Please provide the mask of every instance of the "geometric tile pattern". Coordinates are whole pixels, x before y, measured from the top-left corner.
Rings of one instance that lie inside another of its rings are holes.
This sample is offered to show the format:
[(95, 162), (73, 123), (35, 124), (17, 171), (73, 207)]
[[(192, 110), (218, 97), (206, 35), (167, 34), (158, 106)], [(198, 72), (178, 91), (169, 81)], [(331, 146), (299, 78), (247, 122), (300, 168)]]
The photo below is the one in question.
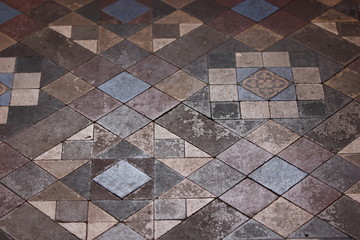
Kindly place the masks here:
[(2, 0), (0, 4), (0, 239), (64, 239), (68, 240), (175, 239), (359, 239), (360, 199), (360, 47), (359, 10), (355, 0), (153, 0), (76, 0)]

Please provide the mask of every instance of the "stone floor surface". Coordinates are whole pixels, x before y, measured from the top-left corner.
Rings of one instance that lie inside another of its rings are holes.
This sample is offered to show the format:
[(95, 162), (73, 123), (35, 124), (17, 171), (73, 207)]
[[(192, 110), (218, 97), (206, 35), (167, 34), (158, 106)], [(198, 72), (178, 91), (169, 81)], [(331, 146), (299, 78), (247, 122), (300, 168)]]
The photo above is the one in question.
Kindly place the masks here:
[(304, 239), (339, 240), (360, 239), (360, 2), (356, 0), (0, 0), (0, 240), (143, 240), (147, 239), (174, 240)]

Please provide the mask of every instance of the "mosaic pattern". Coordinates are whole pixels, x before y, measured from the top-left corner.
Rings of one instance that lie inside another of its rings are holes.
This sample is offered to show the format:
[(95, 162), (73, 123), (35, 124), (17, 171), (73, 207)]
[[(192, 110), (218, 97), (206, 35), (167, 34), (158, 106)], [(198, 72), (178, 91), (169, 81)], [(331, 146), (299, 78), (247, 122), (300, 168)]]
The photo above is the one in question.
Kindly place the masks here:
[(360, 239), (360, 81), (359, 6), (355, 0), (182, 0), (75, 0), (1, 0), (0, 5), (0, 240), (38, 239), (95, 240), (260, 239)]

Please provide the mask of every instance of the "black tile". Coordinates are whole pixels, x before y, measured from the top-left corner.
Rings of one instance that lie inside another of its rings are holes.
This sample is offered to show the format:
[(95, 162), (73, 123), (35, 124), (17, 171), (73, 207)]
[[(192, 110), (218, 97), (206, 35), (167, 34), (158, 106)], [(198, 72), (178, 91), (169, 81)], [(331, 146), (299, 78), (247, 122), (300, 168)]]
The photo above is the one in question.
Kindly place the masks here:
[(212, 102), (211, 104), (212, 118), (215, 119), (239, 119), (240, 117), (240, 107), (238, 102)]
[(358, 7), (358, 2), (355, 0), (343, 0), (334, 7), (335, 9), (339, 11), (356, 19), (359, 19), (360, 21), (360, 15)]
[(294, 67), (316, 67), (318, 66), (317, 61), (316, 54), (312, 52), (290, 52), (289, 54), (291, 66)]
[(34, 106), (10, 106), (9, 108), (8, 123), (11, 124), (30, 124), (35, 122), (36, 120), (36, 107)]
[(15, 72), (22, 73), (28, 73), (37, 72), (41, 72), (42, 68), (42, 58), (40, 57), (18, 57), (16, 63)]

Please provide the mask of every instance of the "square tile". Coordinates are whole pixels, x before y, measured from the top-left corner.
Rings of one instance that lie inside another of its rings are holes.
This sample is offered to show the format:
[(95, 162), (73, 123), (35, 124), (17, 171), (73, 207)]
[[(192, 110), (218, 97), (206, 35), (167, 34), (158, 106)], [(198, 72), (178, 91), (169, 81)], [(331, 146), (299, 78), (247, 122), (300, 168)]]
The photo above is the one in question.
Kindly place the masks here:
[(291, 65), (293, 68), (302, 67), (316, 67), (318, 66), (317, 57), (315, 53), (313, 52), (303, 52), (299, 51), (301, 52), (289, 52)]
[[(227, 68), (235, 68), (236, 65), (235, 60), (235, 54), (231, 52), (212, 52), (207, 55), (208, 57), (207, 65), (209, 69), (216, 68), (214, 69)], [(204, 62), (206, 63), (206, 59)]]
[(327, 150), (313, 142), (304, 138), (302, 138), (297, 141), (281, 152), (278, 156), (285, 160), (304, 171), (310, 173), (333, 156), (333, 154)]
[(306, 84), (312, 84), (321, 83), (321, 79), (320, 75), (319, 68), (315, 67), (314, 68), (310, 67), (296, 67), (292, 68), (293, 74), (293, 78), (295, 83)]
[(15, 73), (14, 76), (13, 87), (14, 89), (19, 88), (39, 88), (40, 86), (41, 73)]
[(270, 114), (268, 101), (242, 101), (240, 104), (242, 118), (247, 119), (267, 118), (270, 118)]
[(326, 105), (324, 101), (298, 101), (298, 108), (300, 117), (309, 117), (307, 118), (314, 117), (326, 117), (328, 116), (327, 109)]
[(43, 59), (40, 57), (18, 57), (16, 61), (16, 63), (15, 72), (20, 73), (24, 73), (41, 72), (42, 70), (42, 63)]
[(0, 57), (0, 73), (13, 73), (15, 69), (15, 65), (16, 59), (15, 57)]
[(222, 194), (241, 181), (244, 177), (244, 175), (232, 168), (220, 161), (215, 159), (204, 166), (189, 176), (189, 179), (210, 192), (218, 196), (222, 195)]
[(168, 111), (178, 104), (181, 103), (180, 102), (166, 94), (160, 91), (155, 88), (151, 88), (144, 92), (127, 103), (128, 106), (143, 114), (153, 120), (157, 118), (161, 115)]
[(225, 68), (221, 69), (209, 69), (209, 83), (212, 84), (236, 84), (236, 70), (234, 69), (230, 69)]
[(278, 198), (278, 196), (250, 179), (246, 179), (241, 182), (235, 186), (219, 198), (230, 205), (248, 216), (252, 217)]
[(263, 67), (263, 63), (262, 54), (259, 52), (242, 52), (240, 53), (236, 53), (236, 67), (241, 68), (248, 68)]
[(122, 102), (126, 102), (132, 99), (136, 96), (143, 92), (151, 86), (134, 76), (126, 72), (123, 72), (106, 82), (99, 86), (99, 89), (103, 91), (113, 97)]
[(39, 93), (39, 89), (13, 89), (11, 93), (11, 97), (10, 106), (31, 106), (38, 105)]
[(129, 22), (143, 14), (149, 10), (149, 8), (142, 4), (136, 1), (132, 0), (119, 0), (103, 9), (104, 12), (116, 18), (125, 23)]
[(31, 124), (36, 122), (37, 113), (37, 109), (36, 106), (10, 106), (9, 109), (7, 122), (10, 124)]
[(273, 155), (261, 148), (250, 142), (245, 139), (242, 139), (236, 143), (223, 152), (216, 157), (244, 174), (248, 175), (253, 171), (272, 157)]
[(277, 157), (274, 157), (259, 168), (255, 171), (249, 175), (250, 178), (277, 193), (277, 194), (281, 195), (304, 178), (307, 174), (295, 167), (281, 159)]
[(322, 100), (325, 98), (322, 84), (297, 84), (295, 86), (296, 88), (296, 92), (298, 100)]
[(318, 214), (332, 203), (341, 196), (341, 193), (321, 182), (312, 176), (308, 176), (287, 192), (282, 196), (285, 198), (299, 206), (314, 215)]
[(256, 220), (277, 233), (286, 238), (297, 229), (311, 219), (312, 215), (293, 204), (282, 198), (280, 198), (274, 202), (254, 217), (255, 221)]
[(360, 167), (354, 165), (348, 161), (343, 159), (339, 156), (335, 156), (322, 165), (313, 172), (312, 175), (332, 187), (341, 192), (345, 191), (360, 180)]
[(277, 154), (283, 150), (298, 139), (299, 135), (293, 132), (279, 124), (271, 120), (270, 120), (258, 128), (248, 135), (247, 134), (246, 139), (254, 143), (268, 151), (273, 154)]
[(270, 112), (271, 118), (299, 118), (299, 114), (298, 110), (297, 103), (296, 101), (271, 101), (269, 102)]
[(58, 201), (56, 207), (56, 220), (62, 222), (86, 222), (87, 220), (88, 206), (88, 202), (86, 201)]
[(155, 219), (158, 220), (166, 220), (185, 219), (186, 217), (186, 203), (185, 199), (158, 199), (154, 201), (155, 205)]
[(264, 52), (262, 53), (264, 65), (266, 67), (290, 67), (290, 63), (289, 54), (288, 52)]
[(279, 8), (275, 6), (264, 0), (245, 0), (234, 7), (231, 9), (255, 21), (259, 21), (263, 19), (271, 14), (277, 10)]
[(238, 102), (212, 102), (211, 105), (211, 114), (213, 119), (240, 119), (240, 107)]
[(8, 115), (8, 109), (10, 108), (6, 107), (0, 106), (0, 124), (5, 124), (7, 123)]
[(2, 2), (0, 2), (0, 24), (2, 24), (11, 19), (15, 17), (21, 13), (19, 12), (15, 9)]
[(210, 95), (211, 101), (219, 101), (217, 102), (226, 101), (238, 101), (238, 98), (237, 85), (211, 85), (210, 88)]

